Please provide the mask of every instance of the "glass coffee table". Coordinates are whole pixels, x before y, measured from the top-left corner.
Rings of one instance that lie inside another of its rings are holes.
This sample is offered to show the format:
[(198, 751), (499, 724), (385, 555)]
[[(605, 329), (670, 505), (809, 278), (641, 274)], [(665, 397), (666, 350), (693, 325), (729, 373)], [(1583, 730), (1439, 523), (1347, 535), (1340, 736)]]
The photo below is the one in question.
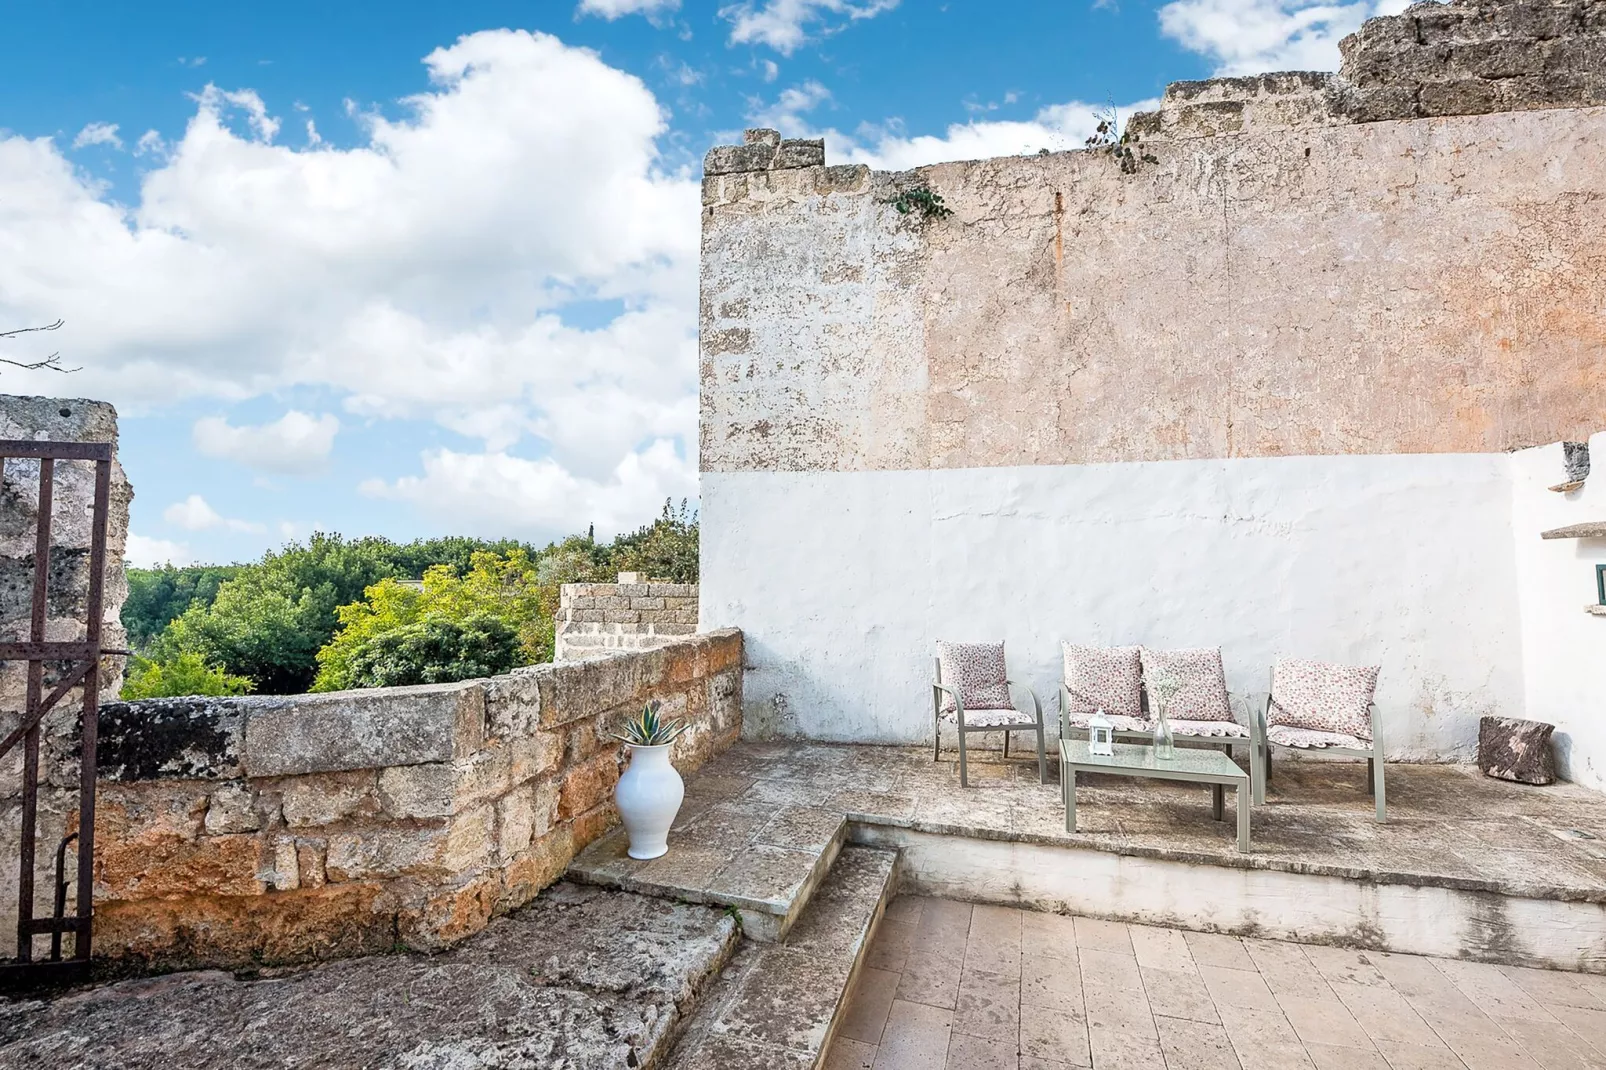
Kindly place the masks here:
[(1250, 852), (1250, 777), (1226, 753), (1215, 749), (1177, 748), (1173, 759), (1157, 760), (1150, 746), (1114, 743), (1112, 756), (1090, 754), (1087, 740), (1063, 739), (1060, 744), (1062, 794), (1066, 812), (1066, 832), (1075, 832), (1075, 774), (1082, 771), (1105, 774), (1211, 784), (1213, 789), (1213, 815), (1217, 821), (1224, 817), (1224, 789), (1230, 785), (1236, 791), (1238, 847), (1241, 854)]

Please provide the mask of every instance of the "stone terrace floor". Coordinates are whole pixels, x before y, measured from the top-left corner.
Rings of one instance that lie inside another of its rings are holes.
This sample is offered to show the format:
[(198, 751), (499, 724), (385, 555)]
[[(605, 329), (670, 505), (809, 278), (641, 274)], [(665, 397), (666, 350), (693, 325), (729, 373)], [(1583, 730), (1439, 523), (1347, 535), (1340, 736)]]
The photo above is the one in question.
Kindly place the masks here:
[(889, 904), (828, 1056), (826, 1070), (1233, 1070), (1462, 1070), (1571, 1070), (1606, 1066), (1606, 977), (1553, 972), (1191, 932), (904, 896)]
[(785, 742), (737, 744), (687, 778), (687, 800), (670, 838), (671, 854), (643, 864), (625, 858), (622, 828), (589, 847), (570, 870), (577, 879), (696, 901), (780, 910), (818, 879), (817, 863), (845, 819), (939, 833), (1078, 846), (1188, 862), (1267, 868), (1369, 880), (1440, 885), (1543, 898), (1606, 902), (1606, 798), (1576, 785), (1525, 786), (1483, 777), (1471, 766), (1390, 764), (1387, 769), (1388, 822), (1378, 825), (1364, 787), (1364, 767), (1357, 762), (1279, 760), (1266, 804), (1252, 808), (1252, 854), (1237, 853), (1232, 824), (1212, 820), (1208, 787), (1114, 777), (1083, 777), (1078, 781), (1078, 833), (1065, 833), (1056, 762), (1049, 763), (1049, 784), (1038, 784), (1035, 758), (1006, 761), (973, 752), (968, 790), (959, 788), (955, 761), (933, 762), (929, 749)]

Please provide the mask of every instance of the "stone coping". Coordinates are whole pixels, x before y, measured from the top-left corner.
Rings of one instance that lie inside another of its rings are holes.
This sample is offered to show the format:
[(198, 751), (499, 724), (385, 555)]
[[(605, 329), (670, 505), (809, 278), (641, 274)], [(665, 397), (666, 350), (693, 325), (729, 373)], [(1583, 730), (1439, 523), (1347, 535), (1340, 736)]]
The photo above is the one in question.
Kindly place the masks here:
[(740, 643), (740, 630), (724, 629), (669, 640), (655, 651), (611, 651), (581, 662), (531, 665), (500, 676), (450, 683), (285, 696), (192, 697), (108, 703), (103, 706), (98, 768), (102, 780), (263, 778), (416, 765), (462, 759), (482, 747), (489, 737), (526, 733), (532, 724), (545, 728), (600, 713), (637, 699), (669, 679), (672, 663), (687, 656), (706, 658), (711, 649)]
[(1251, 854), (1238, 855), (1230, 824), (1210, 819), (1209, 788), (1121, 778), (1088, 777), (1078, 788), (1079, 832), (1065, 834), (1058, 783), (1037, 784), (1035, 761), (987, 762), (982, 752), (971, 752), (972, 788), (960, 790), (952, 761), (932, 762), (929, 749), (802, 743), (739, 743), (687, 779), (687, 802), (671, 834), (669, 861), (642, 863), (624, 858), (622, 829), (582, 853), (569, 870), (576, 879), (751, 909), (794, 912), (813, 887), (800, 878), (779, 882), (773, 869), (740, 861), (773, 846), (822, 857), (845, 825), (883, 826), (981, 839), (1084, 848), (1189, 864), (1286, 871), (1372, 883), (1437, 887), (1559, 901), (1606, 902), (1606, 798), (1573, 784), (1528, 787), (1482, 777), (1472, 766), (1388, 765), (1389, 821), (1376, 824), (1358, 762), (1280, 761), (1267, 803), (1253, 808)]

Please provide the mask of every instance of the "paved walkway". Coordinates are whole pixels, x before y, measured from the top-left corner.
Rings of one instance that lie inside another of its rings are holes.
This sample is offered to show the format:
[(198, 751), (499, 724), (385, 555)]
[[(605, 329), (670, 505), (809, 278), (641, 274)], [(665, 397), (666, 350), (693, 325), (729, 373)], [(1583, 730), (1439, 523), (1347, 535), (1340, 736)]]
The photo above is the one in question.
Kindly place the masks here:
[(1119, 1070), (1275, 1070), (1298, 1067), (1320, 1070), (1571, 1070), (1606, 1067), (1606, 977), (1553, 972), (1196, 933), (903, 896), (888, 907), (830, 1053), (827, 1070), (1058, 1070), (1073, 1067)]

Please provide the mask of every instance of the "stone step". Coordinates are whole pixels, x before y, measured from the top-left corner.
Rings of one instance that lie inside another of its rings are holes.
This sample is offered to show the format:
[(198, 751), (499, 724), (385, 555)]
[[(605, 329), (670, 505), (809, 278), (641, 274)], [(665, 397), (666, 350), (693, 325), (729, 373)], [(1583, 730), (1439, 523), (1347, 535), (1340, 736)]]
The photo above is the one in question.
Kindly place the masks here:
[(691, 1018), (667, 1065), (668, 1070), (801, 1070), (823, 1066), (829, 1045), (885, 906), (897, 889), (899, 862), (897, 853), (852, 845), (844, 848), (801, 919), (782, 942), (771, 944), (744, 942)]
[(646, 861), (629, 858), (626, 831), (620, 826), (591, 844), (571, 862), (566, 875), (573, 881), (692, 903), (730, 907), (739, 912), (746, 937), (771, 944), (786, 936), (831, 868), (848, 832), (845, 812), (810, 806), (779, 806), (759, 800), (700, 796), (692, 793), (705, 785), (695, 778), (688, 784), (686, 805), (670, 834), (668, 855)]

